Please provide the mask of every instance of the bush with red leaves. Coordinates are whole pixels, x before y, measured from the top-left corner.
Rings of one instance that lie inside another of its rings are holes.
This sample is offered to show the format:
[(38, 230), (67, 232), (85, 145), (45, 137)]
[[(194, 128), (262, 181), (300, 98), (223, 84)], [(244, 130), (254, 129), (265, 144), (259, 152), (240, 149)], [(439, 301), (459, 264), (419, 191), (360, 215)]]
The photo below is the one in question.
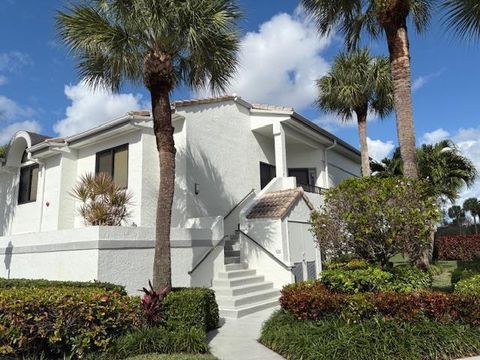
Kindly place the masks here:
[(350, 321), (364, 320), (378, 317), (388, 320), (414, 321), (424, 319), (431, 319), (444, 322), (449, 321), (459, 321), (477, 326), (480, 325), (480, 297), (436, 292), (396, 293), (391, 292), (347, 294), (343, 293), (336, 293), (329, 290), (321, 283), (300, 283), (287, 286), (283, 288), (280, 299), (281, 306), (300, 320), (314, 320), (340, 318)]
[(144, 294), (141, 301), (141, 307), (146, 318), (148, 323), (151, 325), (157, 324), (163, 321), (163, 318), (161, 313), (163, 301), (166, 295), (166, 289), (159, 291), (154, 290), (151, 282), (149, 280), (149, 285), (150, 289), (143, 288), (142, 290)]
[(437, 239), (435, 243), (435, 253), (438, 260), (472, 260), (480, 258), (480, 235), (471, 235), (469, 236), (448, 236)]

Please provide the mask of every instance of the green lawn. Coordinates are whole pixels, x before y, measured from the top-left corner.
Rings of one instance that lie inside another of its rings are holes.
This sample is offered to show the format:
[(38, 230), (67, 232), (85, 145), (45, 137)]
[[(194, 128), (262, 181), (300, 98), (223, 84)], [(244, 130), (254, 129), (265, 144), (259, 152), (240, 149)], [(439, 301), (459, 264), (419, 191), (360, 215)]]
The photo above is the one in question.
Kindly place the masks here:
[(128, 358), (127, 360), (219, 360), (211, 355), (201, 355), (179, 354), (148, 354), (146, 355), (142, 355)]

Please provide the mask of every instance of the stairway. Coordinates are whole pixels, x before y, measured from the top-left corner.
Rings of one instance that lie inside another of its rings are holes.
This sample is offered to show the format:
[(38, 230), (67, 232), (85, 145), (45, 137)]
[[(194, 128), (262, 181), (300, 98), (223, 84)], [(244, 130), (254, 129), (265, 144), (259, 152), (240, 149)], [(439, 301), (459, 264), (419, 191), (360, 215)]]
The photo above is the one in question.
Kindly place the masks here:
[(278, 289), (274, 289), (273, 283), (265, 281), (264, 275), (259, 275), (255, 269), (249, 269), (247, 264), (240, 262), (240, 246), (238, 233), (235, 235), (228, 235), (225, 241), (224, 253), (225, 257), (225, 271), (217, 273), (213, 281), (213, 288), (216, 293), (216, 297), (220, 312), (220, 316), (228, 318), (239, 318), (256, 312), (265, 309), (277, 306), (280, 293)]

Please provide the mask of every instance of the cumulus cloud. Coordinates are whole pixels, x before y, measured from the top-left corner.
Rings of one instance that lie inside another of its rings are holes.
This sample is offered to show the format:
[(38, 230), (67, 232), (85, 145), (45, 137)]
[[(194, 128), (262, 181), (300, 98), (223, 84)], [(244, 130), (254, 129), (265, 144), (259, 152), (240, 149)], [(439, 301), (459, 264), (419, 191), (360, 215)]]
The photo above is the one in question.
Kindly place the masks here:
[(379, 162), (389, 155), (394, 150), (395, 146), (391, 140), (385, 142), (381, 140), (377, 139), (378, 140), (372, 140), (371, 138), (367, 137), (367, 143), (369, 154), (370, 157)]
[[(346, 121), (336, 114), (327, 113), (314, 120), (315, 123), (329, 131), (333, 131), (339, 128), (353, 128), (358, 126), (357, 117), (355, 113), (353, 113), (352, 119)], [(373, 122), (378, 120), (380, 118), (373, 112), (369, 112), (367, 118), (367, 122)]]
[(37, 133), (41, 132), (41, 125), (37, 121), (31, 120), (27, 120), (25, 121), (15, 122), (8, 125), (0, 130), (0, 145), (9, 143), (10, 140), (15, 133), (20, 130), (29, 131)]
[(60, 136), (68, 136), (91, 128), (125, 114), (130, 111), (141, 109), (141, 96), (132, 94), (113, 94), (106, 90), (93, 90), (81, 82), (75, 85), (66, 85), (64, 91), (66, 96), (72, 103), (67, 107), (65, 117), (54, 124), (54, 131)]
[(450, 133), (442, 128), (441, 128), (434, 130), (435, 131), (425, 133), (421, 138), (421, 143), (424, 144), (434, 144), (440, 141), (447, 139), (450, 135)]
[(32, 64), (32, 61), (29, 55), (18, 51), (12, 51), (10, 52), (6, 52), (0, 53), (0, 71), (11, 72), (17, 71), (26, 65)]
[[(238, 71), (231, 84), (228, 92), (237, 94), (252, 102), (267, 103), (295, 107), (298, 111), (312, 104), (317, 95), (315, 81), (329, 70), (329, 65), (321, 53), (327, 48), (331, 41), (330, 37), (319, 37), (312, 23), (308, 21), (302, 11), (297, 9), (293, 15), (284, 13), (278, 14), (260, 26), (259, 30), (255, 32), (248, 32), (241, 41), (241, 47), (239, 59), (240, 64)], [(209, 94), (202, 93), (198, 96), (204, 96)]]

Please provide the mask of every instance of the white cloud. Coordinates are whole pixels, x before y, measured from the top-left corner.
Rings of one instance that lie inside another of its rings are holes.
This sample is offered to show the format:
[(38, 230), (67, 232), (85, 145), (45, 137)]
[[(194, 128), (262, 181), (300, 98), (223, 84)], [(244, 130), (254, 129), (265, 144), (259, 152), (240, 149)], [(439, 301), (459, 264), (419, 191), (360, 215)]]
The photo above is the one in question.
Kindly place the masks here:
[(434, 144), (442, 140), (443, 140), (447, 139), (450, 135), (450, 133), (442, 128), (441, 128), (434, 130), (435, 131), (425, 133), (421, 138), (421, 143), (424, 144)]
[(23, 119), (32, 117), (34, 114), (34, 110), (29, 107), (25, 107), (18, 104), (14, 101), (7, 97), (0, 95), (0, 121), (15, 121), (19, 119), (24, 118)]
[(41, 125), (37, 121), (31, 120), (22, 121), (13, 123), (1, 129), (0, 134), (0, 145), (7, 144), (11, 139), (14, 134), (18, 131), (23, 130), (38, 133), (41, 131)]
[(413, 82), (412, 87), (412, 91), (416, 91), (422, 88), (429, 82), (434, 78), (438, 77), (439, 76), (445, 71), (445, 67), (439, 70), (439, 71), (425, 75), (417, 77)]
[(67, 107), (65, 117), (54, 124), (54, 131), (60, 136), (68, 136), (91, 128), (125, 114), (130, 111), (141, 109), (141, 96), (132, 94), (113, 94), (109, 91), (97, 89), (93, 90), (85, 84), (81, 82), (76, 85), (70, 86), (65, 86), (65, 94), (72, 104)]
[[(347, 121), (342, 120), (342, 118), (336, 114), (327, 113), (314, 120), (315, 123), (329, 131), (333, 131), (339, 128), (353, 128), (358, 126), (357, 117), (354, 112), (352, 119)], [(373, 122), (378, 120), (379, 118), (374, 112), (370, 112), (367, 116), (367, 123)]]
[(0, 53), (0, 72), (12, 72), (17, 71), (23, 67), (23, 66), (32, 64), (32, 61), (29, 55), (18, 51), (13, 51), (9, 52)]
[[(322, 51), (326, 49), (332, 40), (328, 37), (319, 37), (312, 23), (308, 21), (298, 8), (293, 15), (284, 13), (279, 14), (262, 24), (257, 32), (248, 32), (241, 41), (241, 48), (239, 58), (240, 65), (238, 71), (229, 88), (229, 93), (235, 93), (250, 101), (295, 107), (298, 111), (312, 104), (317, 96), (315, 81), (329, 70), (329, 65), (322, 55)], [(207, 95), (203, 93), (199, 96)]]
[(381, 140), (373, 140), (368, 137), (367, 138), (367, 142), (369, 154), (370, 157), (379, 162), (389, 155), (395, 147), (395, 146), (391, 140), (385, 142)]

